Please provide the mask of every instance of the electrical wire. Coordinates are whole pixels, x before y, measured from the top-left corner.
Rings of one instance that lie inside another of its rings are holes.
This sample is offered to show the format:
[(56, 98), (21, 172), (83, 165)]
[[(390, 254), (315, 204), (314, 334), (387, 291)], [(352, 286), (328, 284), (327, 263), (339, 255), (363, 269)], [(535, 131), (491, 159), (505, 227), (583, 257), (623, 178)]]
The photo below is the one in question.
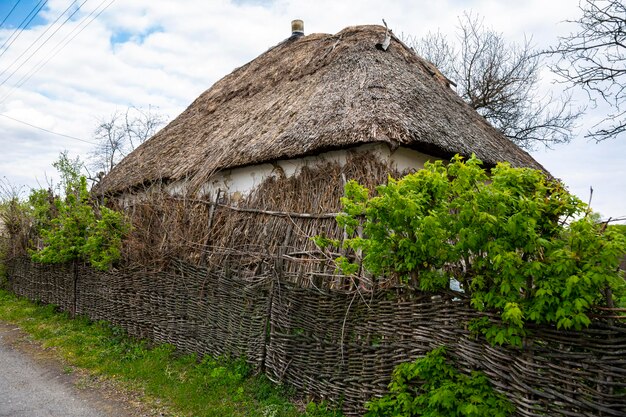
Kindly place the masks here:
[[(117, 0), (112, 0), (90, 20), (87, 22), (88, 19), (95, 14), (98, 9), (108, 0), (104, 0), (88, 15), (52, 49), (48, 55), (35, 66), (33, 68), (30, 72), (24, 75), (0, 100), (0, 104), (4, 103), (14, 92), (28, 81), (59, 53), (88, 26)], [(78, 32), (72, 36), (71, 35), (78, 30)], [(86, 21), (87, 23), (82, 26)]]
[[(11, 65), (5, 67), (0, 73), (0, 77), (6, 73), (10, 69), (34, 46), (35, 46), (38, 41), (58, 22), (65, 13), (69, 11), (72, 6), (78, 2), (78, 0), (74, 0), (56, 19), (52, 24), (48, 25), (46, 29), (15, 59)], [(59, 29), (67, 22), (67, 20), (62, 23)], [(83, 5), (81, 4), (78, 9)]]
[(31, 127), (51, 134), (71, 139), (79, 141), (93, 145), (98, 145), (97, 143), (93, 142), (83, 139), (68, 135), (52, 131), (45, 128), (40, 127), (24, 121), (16, 119), (10, 116), (4, 114), (0, 114), (0, 116)]
[(71, 14), (67, 17), (65, 21), (56, 29), (55, 29), (53, 33), (48, 36), (44, 42), (37, 47), (28, 57), (28, 58), (21, 63), (10, 75), (0, 82), (0, 87), (2, 86), (10, 79), (28, 62), (32, 59), (35, 55), (65, 24), (68, 21), (79, 11), (81, 6), (85, 4), (88, 0), (84, 0), (82, 4)]
[(15, 4), (14, 4), (12, 8), (7, 15), (0, 24), (0, 28), (2, 27), (7, 20), (11, 15), (16, 8), (18, 4), (19, 4), (21, 0), (17, 0)]
[[(16, 29), (0, 48), (0, 49), (4, 49), (0, 53), (0, 57), (2, 57), (19, 36), (23, 33), (24, 28), (29, 25), (32, 21), (43, 8), (47, 4), (47, 0), (40, 0), (39, 2), (24, 19)], [(7, 45), (7, 43), (10, 39), (10, 43)], [(30, 16), (30, 20), (26, 21)]]

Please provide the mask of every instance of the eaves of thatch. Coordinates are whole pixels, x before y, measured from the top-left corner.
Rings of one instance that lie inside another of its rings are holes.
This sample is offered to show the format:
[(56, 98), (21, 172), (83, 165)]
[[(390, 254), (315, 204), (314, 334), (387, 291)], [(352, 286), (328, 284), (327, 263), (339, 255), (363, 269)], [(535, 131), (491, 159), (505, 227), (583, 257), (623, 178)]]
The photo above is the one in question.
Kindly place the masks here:
[(514, 165), (543, 169), (529, 154), (520, 149), (490, 125), (445, 84), (436, 70), (393, 36), (386, 52), (375, 45), (385, 38), (385, 28), (381, 26), (357, 26), (347, 28), (334, 35), (320, 34), (289, 38), (220, 80), (198, 97), (182, 114), (120, 162), (100, 183), (98, 192), (111, 193), (160, 180), (171, 181), (188, 179), (193, 187), (199, 187), (219, 170), (314, 154), (329, 150), (349, 147), (365, 143), (382, 142), (393, 148), (402, 145), (437, 157), (449, 157), (457, 152), (468, 157), (473, 153), (490, 166), (502, 160)]

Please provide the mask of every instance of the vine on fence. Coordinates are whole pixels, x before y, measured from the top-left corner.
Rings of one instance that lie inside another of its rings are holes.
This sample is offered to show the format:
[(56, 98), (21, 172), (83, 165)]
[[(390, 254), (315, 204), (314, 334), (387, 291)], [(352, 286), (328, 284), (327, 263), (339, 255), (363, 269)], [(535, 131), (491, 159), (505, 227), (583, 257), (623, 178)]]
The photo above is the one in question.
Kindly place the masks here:
[(500, 313), (503, 325), (491, 325), (486, 319), (472, 324), (474, 329), (483, 332), (491, 343), (521, 345), (527, 322), (554, 324), (559, 328), (580, 329), (590, 324), (589, 311), (597, 304), (621, 304), (626, 293), (625, 282), (618, 269), (619, 261), (626, 251), (626, 238), (615, 229), (594, 222), (587, 205), (567, 191), (560, 182), (547, 178), (541, 171), (499, 164), (488, 174), (481, 166), (482, 162), (473, 156), (466, 162), (457, 155), (448, 165), (441, 162), (427, 163), (424, 169), (398, 180), (389, 178), (388, 184), (377, 187), (376, 196), (371, 197), (368, 189), (353, 181), (347, 183), (342, 203), (344, 212), (336, 218), (349, 237), (342, 242), (319, 237), (314, 240), (322, 247), (332, 245), (352, 249), (355, 256), (338, 258), (338, 263), (346, 273), (355, 273), (361, 266), (381, 279), (394, 278), (427, 291), (447, 290), (451, 278), (455, 278), (471, 299), (471, 305), (480, 311), (491, 310)]
[(473, 371), (469, 376), (459, 372), (447, 358), (445, 347), (439, 347), (413, 362), (400, 364), (394, 370), (389, 388), (389, 394), (381, 398), (373, 400), (366, 404), (368, 411), (365, 417), (407, 416), (438, 417), (442, 416), (453, 417), (459, 416), (472, 417), (507, 417), (515, 410), (506, 397), (494, 391), (484, 373)]

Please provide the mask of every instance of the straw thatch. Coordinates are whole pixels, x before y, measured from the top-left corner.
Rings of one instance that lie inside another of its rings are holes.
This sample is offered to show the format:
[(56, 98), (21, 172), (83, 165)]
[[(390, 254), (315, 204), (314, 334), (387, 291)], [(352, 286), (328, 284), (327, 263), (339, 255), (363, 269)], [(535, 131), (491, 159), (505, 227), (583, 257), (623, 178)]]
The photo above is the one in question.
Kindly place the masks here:
[(99, 185), (98, 192), (117, 193), (131, 187), (160, 180), (170, 181), (188, 179), (192, 189), (197, 189), (219, 170), (302, 156), (374, 142), (386, 143), (392, 148), (403, 145), (433, 156), (448, 158), (457, 152), (468, 157), (472, 152), (489, 165), (508, 160), (513, 165), (543, 169), (539, 164), (490, 125), (445, 84), (436, 70), (393, 36), (387, 51), (375, 47), (385, 37), (385, 28), (380, 26), (348, 27), (335, 35), (317, 34), (287, 39), (221, 80), (195, 100), (180, 116), (123, 160)]

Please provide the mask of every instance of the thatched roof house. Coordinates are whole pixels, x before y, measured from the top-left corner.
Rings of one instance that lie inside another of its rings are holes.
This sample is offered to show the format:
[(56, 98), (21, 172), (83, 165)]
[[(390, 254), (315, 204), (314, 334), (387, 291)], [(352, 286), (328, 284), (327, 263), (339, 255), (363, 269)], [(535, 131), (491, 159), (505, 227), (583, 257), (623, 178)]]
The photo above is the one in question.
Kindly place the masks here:
[(128, 259), (149, 265), (157, 264), (160, 259), (182, 258), (243, 276), (256, 277), (272, 262), (267, 259), (281, 252), (281, 269), (292, 281), (308, 283), (327, 275), (336, 285), (344, 285), (340, 278), (335, 281), (335, 266), (319, 253), (309, 237), (320, 234), (341, 239), (344, 231), (337, 226), (333, 213), (339, 212), (344, 181), (354, 178), (372, 189), (392, 175), (423, 168), (425, 161), (474, 153), (489, 166), (505, 160), (515, 166), (542, 167), (478, 115), (449, 87), (449, 83), (436, 69), (392, 35), (387, 49), (381, 46), (388, 32), (381, 26), (348, 27), (337, 34), (294, 35), (222, 79), (197, 98), (180, 116), (125, 158), (101, 182), (95, 191), (114, 197), (132, 217), (134, 228), (127, 245)]
[(156, 181), (168, 183), (183, 181), (195, 191), (200, 191), (216, 172), (280, 160), (288, 160), (366, 144), (385, 144), (392, 152), (399, 147), (410, 149), (430, 157), (448, 158), (457, 153), (467, 156), (473, 153), (489, 165), (508, 160), (512, 165), (542, 168), (531, 156), (516, 146), (490, 125), (446, 85), (446, 81), (436, 69), (392, 35), (389, 47), (385, 50), (376, 46), (385, 38), (386, 30), (383, 26), (356, 26), (347, 28), (336, 34), (314, 34), (306, 36), (292, 36), (222, 79), (202, 94), (176, 119), (124, 159), (99, 185), (98, 192), (118, 194), (139, 185), (146, 185)]

